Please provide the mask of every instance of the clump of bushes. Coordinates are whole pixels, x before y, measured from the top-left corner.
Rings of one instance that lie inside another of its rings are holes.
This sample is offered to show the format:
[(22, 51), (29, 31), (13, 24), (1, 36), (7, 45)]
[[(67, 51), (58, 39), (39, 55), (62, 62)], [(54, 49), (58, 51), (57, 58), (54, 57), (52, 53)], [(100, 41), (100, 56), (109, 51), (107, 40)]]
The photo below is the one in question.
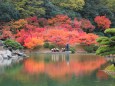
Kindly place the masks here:
[(52, 44), (50, 44), (49, 47), (50, 50), (56, 47), (56, 45)]
[(49, 48), (49, 45), (51, 45), (47, 42), (45, 42), (43, 46), (45, 48)]
[(43, 46), (45, 48), (49, 48), (50, 50), (56, 47), (56, 45), (54, 44), (50, 44), (49, 42), (45, 42)]
[(74, 54), (76, 50), (75, 49), (74, 47), (70, 47), (70, 50), (72, 54)]
[(98, 38), (97, 41), (99, 43), (100, 47), (97, 49), (96, 54), (98, 55), (105, 56), (114, 55), (115, 53), (115, 28), (109, 28), (111, 29), (107, 29), (103, 32), (106, 34), (108, 34), (112, 36), (110, 37), (106, 37), (106, 36)]
[(2, 43), (6, 46), (5, 47), (9, 48), (9, 47), (15, 50), (19, 49), (23, 49), (23, 45), (22, 47), (21, 44), (13, 40), (9, 39), (8, 39)]
[(89, 46), (85, 46), (84, 49), (86, 51), (89, 53), (95, 53), (98, 48), (99, 47), (95, 45), (91, 45)]
[(115, 66), (113, 64), (109, 66), (104, 70), (109, 71), (115, 72)]

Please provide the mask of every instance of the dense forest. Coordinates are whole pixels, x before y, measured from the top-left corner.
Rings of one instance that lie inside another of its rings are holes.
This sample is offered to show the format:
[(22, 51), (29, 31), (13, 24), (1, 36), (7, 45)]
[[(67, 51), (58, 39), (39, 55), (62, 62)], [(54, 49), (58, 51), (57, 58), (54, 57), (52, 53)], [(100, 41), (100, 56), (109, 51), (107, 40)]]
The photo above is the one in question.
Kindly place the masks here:
[(63, 14), (67, 15), (72, 19), (76, 17), (79, 18), (84, 18), (89, 19), (93, 24), (94, 22), (94, 18), (99, 15), (103, 16), (103, 15), (108, 17), (112, 22), (111, 27), (114, 27), (115, 25), (115, 8), (114, 10), (115, 4), (115, 0), (0, 0), (0, 21), (9, 21), (13, 19), (18, 20), (16, 19), (25, 18), (31, 16), (35, 16), (47, 18), (50, 18), (58, 14)]
[[(114, 28), (115, 26), (115, 8), (114, 10), (115, 4), (115, 0), (0, 0), (0, 40), (2, 40), (6, 42), (4, 43), (13, 47), (14, 48), (20, 45), (18, 44), (14, 46), (15, 42), (15, 41), (20, 43), (23, 46), (30, 49), (34, 49), (35, 47), (48, 45), (47, 42), (52, 44), (51, 45), (50, 50), (54, 47), (62, 47), (66, 45), (68, 42), (71, 46), (75, 46), (77, 44), (95, 45), (99, 44), (95, 41), (101, 36), (105, 36), (110, 37), (113, 35), (104, 33), (105, 30), (109, 28)], [(86, 49), (89, 49), (89, 45), (88, 48)]]

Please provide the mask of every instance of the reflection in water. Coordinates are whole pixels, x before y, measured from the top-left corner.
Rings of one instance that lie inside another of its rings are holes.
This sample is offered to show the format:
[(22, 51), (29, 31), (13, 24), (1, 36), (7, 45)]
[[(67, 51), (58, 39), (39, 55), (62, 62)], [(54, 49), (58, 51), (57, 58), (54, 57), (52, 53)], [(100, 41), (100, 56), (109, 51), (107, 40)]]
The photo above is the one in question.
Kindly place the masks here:
[(52, 54), (52, 61), (57, 62), (55, 61), (59, 61), (59, 54)]
[(4, 67), (0, 66), (0, 74), (3, 74), (5, 70), (4, 71)]
[[(23, 64), (16, 64), (9, 68), (5, 68), (5, 69), (4, 73), (0, 75), (0, 86), (115, 86), (115, 84), (114, 79), (109, 77), (102, 71), (99, 71), (103, 68), (100, 66), (104, 64), (104, 68), (106, 64), (107, 66), (105, 59), (102, 57), (90, 55), (69, 55), (68, 57), (68, 54), (58, 54), (57, 57), (50, 54), (40, 54), (38, 55), (31, 55), (34, 57), (26, 59)], [(54, 58), (56, 58), (58, 57), (59, 58), (58, 60), (56, 59), (54, 61)], [(69, 66), (68, 64), (69, 62)], [(52, 59), (53, 58), (53, 60)]]
[(55, 62), (64, 61), (66, 61), (69, 66), (69, 57), (70, 59), (69, 55), (70, 56), (68, 52), (60, 54), (56, 53), (53, 53), (51, 56), (51, 60)]
[(97, 74), (96, 75), (98, 79), (103, 80), (101, 79), (106, 79), (107, 80), (108, 79), (108, 75), (102, 70), (98, 70)]
[[(35, 61), (35, 60), (31, 58), (32, 59), (27, 59), (24, 63), (24, 69), (27, 73), (32, 74), (38, 74), (43, 73), (47, 74), (51, 77), (63, 77), (67, 75), (71, 75), (75, 74), (73, 75), (78, 76), (89, 75), (90, 74), (95, 70), (101, 67), (101, 65), (105, 64), (106, 62), (103, 58), (99, 58), (101, 57), (94, 59), (96, 60), (90, 59), (92, 60), (85, 60), (81, 61), (83, 60), (80, 61), (73, 59), (70, 60), (69, 54), (64, 54), (62, 55), (58, 54), (54, 54), (51, 56), (51, 60), (54, 62), (45, 63), (43, 59), (43, 61)], [(58, 60), (60, 59), (63, 61)]]
[(68, 61), (70, 61), (69, 57), (69, 53), (67, 51), (66, 56), (66, 61), (68, 66), (70, 62)]

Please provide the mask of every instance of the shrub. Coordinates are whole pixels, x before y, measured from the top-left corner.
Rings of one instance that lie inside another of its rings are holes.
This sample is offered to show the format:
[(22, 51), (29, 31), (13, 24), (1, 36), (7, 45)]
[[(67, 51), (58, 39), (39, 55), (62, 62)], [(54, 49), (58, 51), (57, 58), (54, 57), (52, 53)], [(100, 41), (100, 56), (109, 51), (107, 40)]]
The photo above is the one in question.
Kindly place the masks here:
[(102, 29), (108, 29), (110, 27), (111, 23), (111, 21), (105, 16), (96, 16), (94, 20), (97, 24), (98, 27)]
[(49, 43), (47, 42), (45, 42), (43, 46), (45, 47), (43, 48), (49, 48)]
[(10, 32), (10, 28), (6, 26), (5, 25), (1, 31), (0, 38), (1, 40), (5, 40), (9, 38), (14, 38), (14, 37), (11, 31)]
[(3, 0), (1, 1), (0, 2), (0, 21), (4, 21), (7, 22), (13, 19), (17, 20), (18, 19), (20, 18), (19, 13), (15, 8), (15, 7), (12, 3), (6, 2)]
[(95, 28), (88, 19), (81, 19), (81, 27), (84, 31), (88, 33), (93, 31)]
[(13, 40), (9, 39), (8, 38), (5, 42), (4, 40), (4, 45), (8, 47), (10, 47), (15, 50), (19, 49), (23, 49), (23, 45), (22, 47), (21, 44)]
[(56, 26), (63, 24), (71, 24), (71, 19), (66, 15), (56, 15), (56, 16), (50, 19), (48, 19), (48, 24), (51, 25), (58, 25)]
[(115, 72), (115, 68), (113, 64), (109, 66), (104, 70), (109, 71)]
[(15, 29), (22, 29), (23, 28), (26, 23), (27, 25), (27, 21), (24, 19), (20, 19), (16, 21), (12, 24), (12, 28)]
[(70, 47), (70, 50), (72, 54), (74, 54), (76, 50), (74, 49), (76, 48)]
[(50, 49), (57, 47), (53, 44), (50, 44), (49, 46), (49, 50)]
[(44, 44), (44, 40), (43, 39), (39, 37), (40, 38), (36, 37), (29, 37), (25, 39), (24, 42), (24, 46), (30, 49), (34, 49), (34, 48), (42, 46)]
[(115, 28), (111, 28), (106, 30), (103, 32), (114, 35), (115, 33)]
[(95, 45), (91, 45), (89, 46), (85, 46), (84, 49), (86, 51), (89, 53), (94, 53), (98, 48), (99, 47)]
[(101, 46), (97, 49), (96, 54), (99, 55), (106, 56), (110, 55), (114, 55), (115, 53), (115, 29), (113, 28), (111, 29), (104, 30), (106, 31), (104, 32), (111, 35), (111, 37), (101, 37), (97, 39), (97, 41), (100, 45)]

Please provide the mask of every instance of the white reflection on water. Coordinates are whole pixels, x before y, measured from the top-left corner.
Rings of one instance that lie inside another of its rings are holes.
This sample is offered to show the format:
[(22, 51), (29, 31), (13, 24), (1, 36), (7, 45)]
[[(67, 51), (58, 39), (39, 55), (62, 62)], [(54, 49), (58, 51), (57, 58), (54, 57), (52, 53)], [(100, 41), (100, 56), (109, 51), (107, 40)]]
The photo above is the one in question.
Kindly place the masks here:
[(68, 66), (70, 62), (70, 57), (69, 53), (64, 53), (60, 54), (56, 53), (53, 53), (51, 56), (51, 60), (55, 62), (64, 61), (68, 62), (67, 63)]
[(0, 66), (0, 74), (3, 74), (5, 70), (3, 66)]

